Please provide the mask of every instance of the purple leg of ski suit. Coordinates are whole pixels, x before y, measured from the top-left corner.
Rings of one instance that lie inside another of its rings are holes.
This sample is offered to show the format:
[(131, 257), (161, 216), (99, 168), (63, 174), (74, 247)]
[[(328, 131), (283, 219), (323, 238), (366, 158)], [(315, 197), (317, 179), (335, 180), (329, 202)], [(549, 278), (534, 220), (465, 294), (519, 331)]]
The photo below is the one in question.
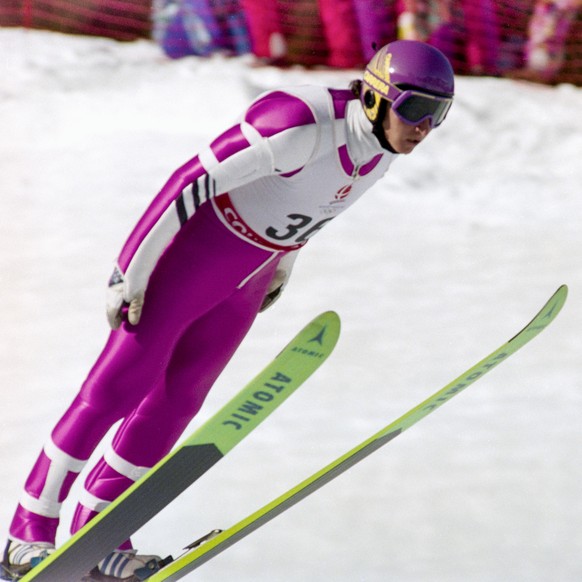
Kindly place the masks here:
[[(55, 427), (51, 437), (55, 447), (78, 462), (87, 460), (97, 445), (115, 422), (124, 419), (114, 438), (112, 455), (140, 469), (151, 467), (169, 451), (201, 406), (209, 390), (243, 339), (257, 314), (282, 253), (263, 249), (242, 240), (221, 224), (210, 202), (203, 205), (195, 215), (178, 233), (157, 264), (149, 281), (143, 313), (139, 325), (134, 327), (127, 324), (112, 332), (104, 349), (72, 404)], [(69, 466), (55, 470), (53, 460), (43, 451), (26, 484), (26, 493), (39, 500), (48, 486), (60, 503), (66, 497), (79, 469)], [(85, 488), (89, 495), (104, 501), (112, 501), (129, 486), (135, 478), (113, 468), (106, 455), (90, 473)], [(59, 518), (37, 515), (19, 506), (9, 533), (14, 539), (54, 542)], [(95, 509), (79, 504), (71, 530), (76, 531), (95, 515)], [(56, 481), (51, 471), (58, 473)]]
[(361, 197), (386, 171), (396, 155), (387, 155), (371, 132), (371, 125), (354, 94), (349, 90), (337, 91), (313, 85), (286, 91), (274, 91), (258, 98), (238, 121), (174, 173), (150, 205), (130, 235), (118, 258), (118, 268), (124, 279), (123, 296), (131, 301), (145, 292), (144, 311), (137, 327), (126, 325), (112, 333), (105, 348), (68, 411), (58, 423), (28, 479), (10, 530), (12, 540), (54, 542), (61, 504), (88, 458), (113, 424), (123, 420), (114, 440), (88, 477), (73, 524), (75, 532), (167, 453), (200, 407), (208, 391), (237, 348), (255, 318), (281, 259), (285, 259), (281, 274), (288, 276), (291, 260), (313, 234)]

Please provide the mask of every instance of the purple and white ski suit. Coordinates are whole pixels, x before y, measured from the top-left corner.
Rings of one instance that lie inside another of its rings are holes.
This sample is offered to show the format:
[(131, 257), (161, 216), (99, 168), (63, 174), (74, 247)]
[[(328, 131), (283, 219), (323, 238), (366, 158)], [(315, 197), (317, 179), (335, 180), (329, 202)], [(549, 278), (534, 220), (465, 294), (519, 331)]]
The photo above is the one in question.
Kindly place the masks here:
[(61, 505), (92, 452), (114, 423), (123, 420), (110, 446), (89, 474), (70, 530), (76, 531), (167, 454), (201, 406), (206, 395), (245, 336), (257, 314), (280, 260), (286, 261), (324, 225), (352, 204), (385, 173), (396, 156), (382, 149), (359, 102), (350, 91), (307, 86), (266, 93), (249, 106), (242, 119), (174, 173), (137, 224), (121, 252), (117, 263), (125, 276), (125, 295), (130, 298), (146, 292), (142, 318), (136, 327), (125, 323), (112, 333), (74, 401), (59, 420), (29, 476), (10, 529), (12, 540), (54, 543)]

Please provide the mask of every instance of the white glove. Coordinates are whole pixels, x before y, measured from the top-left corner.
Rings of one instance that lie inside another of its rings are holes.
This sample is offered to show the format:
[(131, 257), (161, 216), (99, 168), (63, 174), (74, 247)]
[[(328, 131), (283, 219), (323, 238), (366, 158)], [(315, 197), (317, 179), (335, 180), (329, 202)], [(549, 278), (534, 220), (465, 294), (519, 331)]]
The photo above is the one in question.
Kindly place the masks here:
[(280, 297), (290, 277), (294, 263), (296, 259), (298, 251), (294, 251), (286, 254), (281, 260), (278, 265), (274, 276), (269, 285), (267, 292), (259, 310), (259, 312), (263, 312), (274, 304)]
[(137, 325), (141, 317), (144, 301), (144, 292), (138, 292), (131, 298), (126, 296), (125, 291), (125, 277), (117, 265), (109, 281), (106, 299), (106, 305), (107, 317), (110, 327), (115, 330), (120, 327), (125, 315), (125, 308), (127, 308), (127, 320), (132, 325)]
[(274, 304), (280, 297), (284, 288), (287, 278), (285, 272), (280, 270), (277, 270), (269, 286), (260, 308), (259, 312), (263, 312)]

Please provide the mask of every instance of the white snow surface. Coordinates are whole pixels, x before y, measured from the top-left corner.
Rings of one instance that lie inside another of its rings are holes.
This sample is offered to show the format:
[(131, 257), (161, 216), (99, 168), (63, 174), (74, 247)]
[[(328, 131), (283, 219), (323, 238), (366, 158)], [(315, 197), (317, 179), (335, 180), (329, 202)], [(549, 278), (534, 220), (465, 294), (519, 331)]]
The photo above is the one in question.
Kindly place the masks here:
[[(307, 384), (234, 451), (134, 537), (135, 546), (146, 552), (170, 554), (215, 527), (228, 527), (387, 425), (499, 346), (525, 325), (561, 283), (570, 285), (569, 301), (555, 323), (523, 350), (451, 402), (339, 478), (190, 575), (188, 580), (255, 582), (355, 581), (402, 582), (578, 581), (582, 579), (582, 337), (582, 273), (579, 256), (582, 245), (582, 89), (571, 86), (548, 87), (492, 78), (457, 78), (457, 97), (448, 119), (414, 154), (397, 160), (389, 174), (356, 205), (324, 229), (302, 252), (284, 297), (271, 310), (261, 315), (187, 431), (191, 432), (239, 390), (310, 319), (323, 310), (336, 309), (343, 321), (342, 337), (334, 354)], [(103, 293), (114, 260), (130, 229), (171, 172), (229, 125), (259, 91), (290, 84), (318, 83), (344, 87), (358, 73), (254, 68), (249, 58), (188, 58), (171, 63), (153, 43), (118, 44), (112, 41), (2, 28), (0, 32), (0, 278), (0, 388), (3, 396), (0, 423), (0, 537), (5, 535), (23, 483), (48, 433), (76, 392), (107, 338)], [(59, 541), (65, 540), (80, 480), (64, 509)]]

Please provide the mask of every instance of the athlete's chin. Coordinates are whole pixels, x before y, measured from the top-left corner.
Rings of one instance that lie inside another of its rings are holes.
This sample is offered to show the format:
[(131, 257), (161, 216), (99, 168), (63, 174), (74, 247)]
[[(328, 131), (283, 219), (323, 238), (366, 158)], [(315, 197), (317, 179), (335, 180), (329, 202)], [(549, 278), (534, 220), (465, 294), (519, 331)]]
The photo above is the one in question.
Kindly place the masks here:
[(398, 153), (403, 154), (408, 154), (412, 152), (421, 142), (420, 140), (408, 139), (402, 141), (394, 148)]

